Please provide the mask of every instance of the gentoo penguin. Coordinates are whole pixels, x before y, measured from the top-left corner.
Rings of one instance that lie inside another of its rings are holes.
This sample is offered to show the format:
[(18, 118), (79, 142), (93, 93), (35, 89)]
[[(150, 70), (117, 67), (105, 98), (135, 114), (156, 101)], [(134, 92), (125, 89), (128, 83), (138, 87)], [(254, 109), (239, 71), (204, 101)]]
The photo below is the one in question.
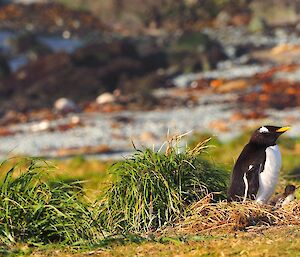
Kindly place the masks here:
[(231, 183), (228, 192), (228, 201), (244, 201), (247, 199), (253, 199), (260, 203), (267, 203), (273, 192), (277, 183), (280, 169), (281, 167), (281, 155), (276, 141), (281, 134), (287, 131), (290, 127), (262, 126), (253, 132), (249, 142), (243, 149), (234, 166), (231, 178)]
[(286, 205), (293, 201), (295, 199), (295, 195), (296, 187), (293, 185), (287, 185), (285, 188), (284, 193), (280, 194), (278, 194), (272, 198), (271, 197), (270, 201), (267, 203), (278, 208)]

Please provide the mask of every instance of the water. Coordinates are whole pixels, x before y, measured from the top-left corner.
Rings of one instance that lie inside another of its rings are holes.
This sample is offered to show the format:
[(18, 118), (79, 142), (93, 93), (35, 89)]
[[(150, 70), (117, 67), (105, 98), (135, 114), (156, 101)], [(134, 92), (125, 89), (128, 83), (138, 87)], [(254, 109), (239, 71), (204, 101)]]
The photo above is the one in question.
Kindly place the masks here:
[(13, 37), (14, 35), (14, 33), (13, 32), (5, 31), (0, 31), (0, 48), (1, 48), (6, 51), (8, 51), (10, 48), (8, 43), (8, 39)]
[(12, 71), (14, 72), (20, 68), (28, 63), (28, 58), (24, 55), (18, 55), (20, 56), (15, 57), (11, 59), (10, 58), (9, 64)]
[[(5, 55), (9, 56), (9, 63), (10, 67), (13, 72), (20, 68), (28, 63), (28, 59), (25, 54), (17, 54), (17, 55), (13, 53), (13, 49), (10, 44), (9, 40), (17, 37), (19, 33), (10, 31), (0, 31), (0, 47)], [(74, 38), (65, 38), (57, 36), (44, 36), (38, 35), (37, 37), (40, 42), (51, 48), (50, 49), (54, 52), (61, 52), (72, 53), (77, 49), (83, 46), (84, 44), (83, 40), (78, 39)]]
[(55, 52), (59, 52), (63, 51), (64, 52), (71, 53), (75, 51), (77, 49), (83, 46), (84, 44), (82, 40), (70, 38), (71, 39), (67, 39), (59, 37), (41, 36), (39, 36), (38, 39), (44, 44), (49, 47)]

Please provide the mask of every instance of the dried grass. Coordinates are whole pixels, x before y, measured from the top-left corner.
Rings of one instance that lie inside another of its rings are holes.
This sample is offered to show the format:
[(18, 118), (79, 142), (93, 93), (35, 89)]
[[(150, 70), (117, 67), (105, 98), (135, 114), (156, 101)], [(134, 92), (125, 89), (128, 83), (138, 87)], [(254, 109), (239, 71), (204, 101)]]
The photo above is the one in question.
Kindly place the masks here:
[(241, 230), (252, 230), (259, 229), (263, 226), (265, 227), (287, 225), (300, 225), (300, 201), (295, 201), (291, 203), (283, 208), (275, 208), (269, 205), (261, 205), (252, 201), (242, 202), (235, 202), (229, 203), (225, 201), (216, 203), (212, 203), (213, 194), (210, 194), (191, 206), (190, 214), (184, 219), (178, 222), (175, 226), (176, 233), (191, 234), (196, 234), (220, 230), (232, 231)]

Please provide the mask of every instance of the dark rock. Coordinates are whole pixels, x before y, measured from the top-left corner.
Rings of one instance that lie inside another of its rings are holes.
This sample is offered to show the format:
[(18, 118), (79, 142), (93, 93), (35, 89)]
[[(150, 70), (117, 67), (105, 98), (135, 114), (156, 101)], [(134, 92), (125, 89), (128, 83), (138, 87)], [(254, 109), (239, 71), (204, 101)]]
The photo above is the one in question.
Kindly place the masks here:
[(10, 46), (13, 50), (14, 54), (20, 54), (35, 55), (37, 59), (37, 56), (44, 55), (48, 54), (52, 52), (50, 48), (38, 40), (36, 34), (30, 33), (24, 32), (26, 33), (22, 33), (16, 37), (9, 40)]
[(98, 43), (91, 44), (77, 50), (72, 56), (72, 60), (75, 65), (80, 66), (97, 67), (106, 64), (110, 61), (115, 58), (121, 57), (130, 57), (128, 58), (138, 59), (138, 54), (136, 50), (134, 45), (125, 39), (126, 40), (113, 40), (107, 43), (106, 42)]
[(96, 30), (101, 31), (105, 31), (109, 29), (97, 18), (90, 13), (85, 11), (72, 10), (61, 4), (51, 2), (53, 3), (47, 3), (19, 4), (11, 3), (0, 8), (0, 28), (5, 29), (24, 31), (24, 27), (28, 31), (37, 32), (63, 34), (64, 31), (70, 31), (70, 33), (77, 33), (81, 34)]
[(211, 39), (208, 35), (200, 32), (186, 32), (179, 38), (177, 42), (173, 45), (171, 54), (170, 55), (170, 62), (175, 65), (179, 65), (180, 69), (191, 72), (195, 71), (211, 69), (215, 68), (218, 62), (227, 58), (224, 50), (221, 44), (216, 40)]
[(36, 61), (32, 61), (14, 73), (0, 81), (0, 98), (2, 101), (4, 109), (12, 109), (20, 111), (26, 111), (43, 107), (47, 107), (51, 108), (56, 99), (63, 97), (72, 99), (81, 105), (94, 100), (96, 96), (104, 92), (112, 92), (118, 88), (129, 94), (137, 92), (141, 95), (153, 89), (163, 85), (167, 77), (157, 74), (156, 70), (162, 68), (166, 65), (166, 60), (165, 55), (159, 50), (141, 54), (137, 49), (135, 44), (126, 39), (120, 39), (105, 43), (93, 44), (77, 50), (73, 54), (61, 53), (54, 53), (39, 57)]
[(11, 72), (7, 59), (7, 58), (2, 55), (0, 55), (0, 78), (2, 78), (10, 74)]

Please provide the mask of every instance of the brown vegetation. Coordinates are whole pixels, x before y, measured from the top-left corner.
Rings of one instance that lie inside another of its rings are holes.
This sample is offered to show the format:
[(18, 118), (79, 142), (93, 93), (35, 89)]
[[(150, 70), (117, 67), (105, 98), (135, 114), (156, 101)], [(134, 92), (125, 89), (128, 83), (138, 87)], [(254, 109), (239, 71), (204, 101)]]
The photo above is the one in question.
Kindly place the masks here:
[(191, 206), (191, 215), (182, 220), (175, 226), (175, 230), (177, 233), (192, 234), (196, 234), (214, 231), (218, 230), (219, 232), (225, 230), (231, 232), (238, 230), (260, 229), (262, 226), (267, 227), (285, 225), (300, 225), (300, 201), (295, 201), (283, 208), (275, 208), (269, 205), (260, 205), (252, 201), (244, 202), (245, 203), (235, 202), (229, 203), (225, 202), (211, 203), (212, 197), (211, 194)]

